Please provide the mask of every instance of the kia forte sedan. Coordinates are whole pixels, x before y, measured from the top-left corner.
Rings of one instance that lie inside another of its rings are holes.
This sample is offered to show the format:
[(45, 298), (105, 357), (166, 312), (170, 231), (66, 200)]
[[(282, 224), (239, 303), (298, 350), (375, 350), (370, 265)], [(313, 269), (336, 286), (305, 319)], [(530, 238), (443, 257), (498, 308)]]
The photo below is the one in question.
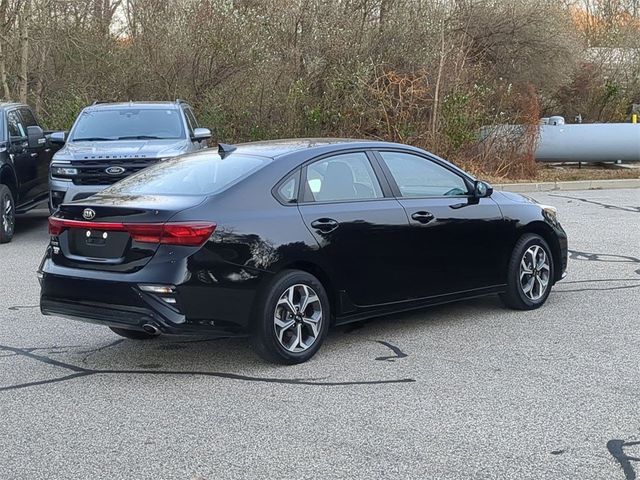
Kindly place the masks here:
[(143, 340), (162, 334), (249, 335), (257, 352), (268, 361), (292, 364), (306, 361), (319, 350), (330, 326), (480, 296), (498, 294), (508, 307), (527, 311), (544, 305), (553, 285), (564, 276), (567, 264), (567, 236), (558, 221), (556, 209), (512, 193), (498, 192), (433, 154), (405, 145), (381, 142), (320, 139), (298, 139), (221, 146), (165, 161), (129, 177), (90, 198), (63, 204), (49, 220), (51, 240), (40, 268), (42, 313), (105, 325), (121, 336)]

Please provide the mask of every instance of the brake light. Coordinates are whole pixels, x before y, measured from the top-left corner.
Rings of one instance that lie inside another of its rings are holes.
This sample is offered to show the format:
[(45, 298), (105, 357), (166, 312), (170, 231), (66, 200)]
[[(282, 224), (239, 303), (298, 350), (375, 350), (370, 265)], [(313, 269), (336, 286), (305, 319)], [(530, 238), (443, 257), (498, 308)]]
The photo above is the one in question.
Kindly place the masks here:
[(133, 240), (137, 242), (189, 246), (200, 246), (212, 235), (216, 227), (216, 223), (199, 222), (148, 223), (130, 224), (125, 223), (95, 222), (71, 220), (49, 217), (49, 234), (56, 237), (69, 228), (92, 230), (128, 232)]

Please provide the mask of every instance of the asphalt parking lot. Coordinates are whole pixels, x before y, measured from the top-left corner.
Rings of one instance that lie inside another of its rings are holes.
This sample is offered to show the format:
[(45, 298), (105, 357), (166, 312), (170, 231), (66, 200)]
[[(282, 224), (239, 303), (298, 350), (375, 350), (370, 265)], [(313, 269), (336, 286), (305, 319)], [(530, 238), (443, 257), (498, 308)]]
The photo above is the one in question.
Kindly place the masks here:
[(569, 276), (553, 290), (546, 306), (534, 312), (506, 311), (496, 298), (486, 298), (334, 329), (319, 354), (306, 364), (292, 367), (271, 366), (256, 358), (244, 339), (159, 339), (147, 342), (121, 339), (106, 328), (40, 315), (38, 308), (39, 287), (35, 273), (48, 238), (45, 212), (34, 212), (19, 219), (13, 243), (0, 246), (0, 479), (149, 479), (314, 478), (635, 479), (640, 472), (640, 189), (532, 194), (540, 202), (557, 206), (570, 241)]

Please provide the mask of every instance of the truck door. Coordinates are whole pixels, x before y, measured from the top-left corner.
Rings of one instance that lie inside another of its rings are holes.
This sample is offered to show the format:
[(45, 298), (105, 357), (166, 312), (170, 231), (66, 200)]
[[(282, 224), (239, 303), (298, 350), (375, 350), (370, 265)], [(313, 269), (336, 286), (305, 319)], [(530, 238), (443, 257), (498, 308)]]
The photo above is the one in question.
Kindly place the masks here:
[[(53, 156), (50, 145), (45, 140), (37, 146), (33, 147), (28, 147), (30, 159), (35, 159), (36, 180), (34, 184), (33, 191), (33, 196), (41, 196), (48, 191), (48, 179), (49, 165)], [(25, 131), (32, 126), (39, 126), (33, 113), (29, 107), (20, 107), (19, 111)]]
[(7, 112), (7, 122), (9, 137), (9, 155), (13, 163), (18, 182), (18, 198), (15, 203), (19, 205), (32, 198), (33, 194), (32, 191), (36, 185), (38, 180), (37, 163), (37, 152), (34, 156), (29, 150), (28, 143), (27, 130), (17, 109)]

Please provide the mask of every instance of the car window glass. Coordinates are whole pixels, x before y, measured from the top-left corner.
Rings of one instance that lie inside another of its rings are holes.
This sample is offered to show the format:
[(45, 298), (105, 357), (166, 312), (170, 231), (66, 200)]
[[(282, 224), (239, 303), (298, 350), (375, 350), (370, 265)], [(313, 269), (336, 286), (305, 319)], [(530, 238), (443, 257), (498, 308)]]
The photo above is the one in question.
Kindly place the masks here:
[(468, 196), (468, 188), (462, 177), (432, 161), (416, 155), (398, 152), (379, 152), (390, 171), (403, 197), (448, 196)]
[(7, 116), (9, 135), (12, 137), (26, 137), (26, 129), (23, 124), (21, 119), (17, 111), (8, 112)]
[(113, 140), (132, 139), (180, 139), (185, 137), (183, 122), (179, 109), (173, 108), (106, 108), (87, 110), (82, 112), (73, 129), (71, 141)]
[(36, 120), (33, 114), (29, 109), (25, 108), (21, 108), (20, 110), (20, 114), (25, 127), (33, 126), (37, 126), (38, 125)]
[(283, 202), (288, 203), (292, 202), (296, 200), (297, 188), (297, 181), (299, 174), (297, 173), (291, 176), (283, 182), (277, 191), (278, 195)]
[(185, 110), (185, 114), (190, 132), (190, 134), (193, 134), (194, 128), (198, 128), (198, 124), (194, 114), (191, 108), (186, 108)]
[(319, 161), (308, 166), (307, 170), (306, 179), (308, 190), (313, 201), (326, 201), (359, 200), (382, 198), (383, 194), (380, 186), (366, 154), (361, 152), (333, 156)]
[(220, 155), (209, 151), (205, 154), (182, 156), (169, 159), (155, 164), (122, 180), (104, 191), (108, 194), (135, 195), (208, 195), (221, 192), (266, 165), (270, 160), (264, 157), (255, 157), (247, 155), (233, 154), (223, 159)]

